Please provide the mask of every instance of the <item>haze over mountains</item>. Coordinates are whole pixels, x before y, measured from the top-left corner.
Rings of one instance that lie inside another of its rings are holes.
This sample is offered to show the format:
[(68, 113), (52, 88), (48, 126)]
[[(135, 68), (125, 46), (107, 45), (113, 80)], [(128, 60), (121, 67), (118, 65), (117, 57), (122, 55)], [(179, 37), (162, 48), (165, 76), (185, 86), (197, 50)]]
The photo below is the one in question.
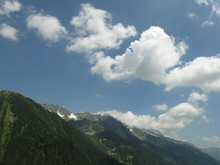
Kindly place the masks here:
[[(103, 165), (107, 164), (112, 165), (122, 164), (127, 165), (149, 165), (153, 164), (164, 165), (220, 165), (220, 162), (208, 155), (202, 152), (197, 148), (191, 144), (164, 137), (160, 132), (153, 130), (143, 130), (136, 128), (129, 128), (119, 121), (112, 117), (107, 115), (96, 115), (88, 113), (83, 113), (73, 114), (58, 105), (41, 105), (26, 97), (14, 92), (6, 91), (0, 91), (0, 165), (19, 164), (50, 164), (69, 165), (74, 164), (99, 165)], [(51, 111), (50, 113), (47, 109)]]

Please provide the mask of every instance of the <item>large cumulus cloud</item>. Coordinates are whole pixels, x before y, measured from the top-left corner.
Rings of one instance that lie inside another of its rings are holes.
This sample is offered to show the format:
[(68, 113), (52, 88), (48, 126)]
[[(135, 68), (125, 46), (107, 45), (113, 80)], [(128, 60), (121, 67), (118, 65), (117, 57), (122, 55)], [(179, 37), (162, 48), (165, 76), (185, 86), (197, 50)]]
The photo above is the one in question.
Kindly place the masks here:
[(94, 74), (98, 74), (108, 81), (115, 80), (119, 80), (129, 78), (137, 78), (154, 82), (154, 83), (159, 84), (165, 81), (168, 70), (181, 63), (180, 58), (186, 51), (188, 47), (184, 42), (175, 43), (175, 39), (171, 36), (167, 35), (161, 27), (152, 26), (141, 34), (140, 39), (133, 42), (129, 46), (133, 48), (134, 52), (132, 56), (128, 50), (122, 55), (118, 55), (113, 58), (109, 56), (105, 56), (102, 52), (98, 52), (91, 56), (91, 60), (93, 65), (90, 71)]

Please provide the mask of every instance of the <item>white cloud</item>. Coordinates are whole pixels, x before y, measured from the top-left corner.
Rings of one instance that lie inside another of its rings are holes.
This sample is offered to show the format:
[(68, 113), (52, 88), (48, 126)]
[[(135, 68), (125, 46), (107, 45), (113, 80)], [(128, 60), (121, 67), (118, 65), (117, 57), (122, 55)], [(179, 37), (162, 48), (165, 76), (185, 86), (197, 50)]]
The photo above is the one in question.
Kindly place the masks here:
[(212, 13), (218, 16), (220, 16), (220, 3), (213, 1), (212, 6)]
[(201, 26), (202, 28), (206, 28), (212, 26), (216, 25), (215, 24), (213, 21), (209, 21), (207, 20), (206, 22), (205, 20)]
[(21, 10), (21, 3), (18, 2), (20, 1), (12, 0), (2, 0), (4, 1), (0, 2), (0, 14), (4, 15), (8, 15), (8, 17), (11, 12), (16, 12)]
[(169, 110), (168, 112), (163, 114), (158, 117), (156, 124), (156, 128), (166, 135), (174, 138), (178, 138), (178, 135), (179, 131), (187, 126), (196, 118), (202, 114), (203, 114), (204, 110), (195, 106), (188, 102), (184, 102), (186, 103), (181, 103), (174, 107), (170, 109)]
[(202, 5), (209, 6), (210, 2), (210, 0), (195, 0), (195, 1), (198, 5)]
[(102, 77), (107, 81), (117, 80), (136, 79), (140, 79), (153, 82), (156, 84), (163, 84), (166, 86), (166, 90), (168, 91), (178, 86), (187, 87), (196, 87), (201, 89), (206, 92), (215, 91), (220, 92), (220, 55), (213, 56), (209, 57), (198, 57), (192, 61), (184, 63), (181, 60), (181, 56), (185, 54), (188, 47), (184, 42), (175, 43), (175, 39), (171, 36), (167, 35), (162, 28), (153, 26), (148, 29), (141, 34), (140, 39), (135, 41), (131, 43), (129, 47), (133, 47), (134, 53), (131, 55), (129, 50), (127, 49), (124, 54), (113, 57), (107, 56), (102, 52), (96, 52), (89, 56), (88, 58), (91, 65), (91, 73), (98, 75)]
[(116, 110), (100, 112), (98, 113), (103, 114), (108, 114), (120, 120), (126, 124), (130, 126), (135, 126), (135, 127), (148, 129), (152, 128), (158, 130), (160, 130), (164, 135), (172, 138), (179, 139), (179, 132), (184, 128), (188, 126), (194, 119), (198, 117), (204, 113), (204, 110), (198, 106), (196, 106), (189, 102), (185, 102), (177, 105), (169, 109), (169, 110), (162, 114), (157, 117), (155, 117), (148, 115), (137, 115), (130, 111), (124, 113)]
[(99, 94), (94, 95), (98, 98), (101, 98), (104, 97), (100, 94)]
[(0, 35), (5, 38), (7, 39), (14, 40), (14, 41), (18, 40), (18, 35), (17, 37), (18, 33), (18, 30), (11, 26), (6, 24), (0, 24)]
[(154, 123), (156, 119), (156, 118), (149, 115), (137, 115), (130, 111), (124, 113), (116, 110), (112, 110), (108, 111), (98, 112), (98, 113), (103, 115), (106, 114), (113, 116), (113, 117), (118, 119), (126, 124), (130, 126), (134, 126), (140, 128), (151, 128), (151, 127)]
[(136, 30), (134, 26), (126, 26), (126, 27), (120, 23), (116, 24), (117, 25), (112, 25), (112, 18), (111, 14), (103, 10), (94, 8), (91, 4), (86, 3), (81, 5), (81, 10), (78, 16), (73, 17), (71, 21), (71, 26), (72, 24), (75, 29), (75, 36), (67, 47), (66, 50), (70, 52), (74, 51), (77, 52), (84, 53), (88, 53), (92, 51), (103, 49), (106, 49), (119, 48), (123, 40), (129, 37), (134, 36), (137, 34)]
[(202, 140), (207, 142), (210, 143), (215, 144), (220, 143), (220, 137), (216, 136), (212, 137), (203, 137)]
[(206, 28), (214, 25), (216, 24), (212, 21), (209, 20), (214, 16), (220, 16), (220, 3), (218, 1), (214, 0), (195, 0), (195, 2), (199, 5), (206, 5), (204, 6), (209, 7), (211, 8), (211, 12), (209, 14), (209, 19), (203, 22), (204, 23), (200, 26), (203, 28)]
[(27, 26), (29, 29), (33, 29), (37, 30), (38, 34), (45, 40), (47, 40), (53, 42), (57, 42), (59, 39), (64, 38), (67, 33), (66, 28), (62, 26), (60, 22), (56, 17), (48, 15), (45, 15), (41, 13), (36, 13), (38, 14), (31, 14), (27, 19)]
[(202, 102), (205, 103), (208, 101), (208, 98), (205, 94), (196, 92), (195, 91), (191, 93), (188, 99), (188, 102), (190, 102), (194, 104), (195, 105), (200, 105), (198, 104)]
[(167, 86), (166, 90), (169, 90), (177, 86), (181, 86), (190, 87), (192, 86), (201, 88), (202, 90), (207, 92), (212, 91), (216, 91), (220, 92), (220, 58), (218, 54), (217, 56), (207, 57), (198, 57), (194, 60), (191, 62), (186, 63), (184, 66), (175, 68), (172, 70), (170, 72), (167, 76), (167, 83), (166, 81)]
[(210, 121), (210, 120), (207, 116), (203, 115), (202, 118), (205, 123), (209, 123)]
[(116, 56), (115, 59), (109, 56), (105, 56), (103, 52), (97, 52), (92, 56), (90, 58), (90, 62), (91, 60), (93, 65), (90, 71), (94, 74), (97, 74), (103, 77), (106, 81), (126, 79), (129, 78), (137, 78), (145, 80), (151, 81), (157, 84), (164, 83), (167, 71), (176, 65), (181, 63), (180, 58), (186, 51), (188, 47), (184, 42), (180, 42), (175, 45), (175, 39), (171, 36), (167, 35), (162, 28), (153, 26), (147, 30), (142, 33), (140, 39), (135, 41), (131, 43), (129, 47), (132, 47), (134, 51), (133, 55), (130, 55), (130, 52), (127, 50), (124, 54)]
[(152, 107), (155, 108), (155, 109), (163, 111), (168, 109), (168, 108), (167, 104), (163, 104), (159, 105), (156, 105)]
[(195, 19), (199, 17), (194, 13), (190, 12), (188, 14), (187, 12), (187, 17), (191, 19)]

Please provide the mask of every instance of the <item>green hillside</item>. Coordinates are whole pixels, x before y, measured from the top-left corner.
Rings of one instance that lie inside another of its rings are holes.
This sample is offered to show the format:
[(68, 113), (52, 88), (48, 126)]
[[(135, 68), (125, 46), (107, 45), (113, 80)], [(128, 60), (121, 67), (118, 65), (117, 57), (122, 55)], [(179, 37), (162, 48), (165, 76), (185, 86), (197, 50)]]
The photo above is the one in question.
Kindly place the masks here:
[(81, 165), (105, 165), (119, 164), (118, 162), (105, 154), (97, 148), (89, 138), (73, 126), (69, 124), (64, 120), (60, 118), (57, 114), (51, 113), (47, 111), (40, 105), (28, 98), (14, 92), (0, 91), (0, 164), (5, 165), (11, 165), (13, 164), (20, 165), (70, 165), (74, 164)]

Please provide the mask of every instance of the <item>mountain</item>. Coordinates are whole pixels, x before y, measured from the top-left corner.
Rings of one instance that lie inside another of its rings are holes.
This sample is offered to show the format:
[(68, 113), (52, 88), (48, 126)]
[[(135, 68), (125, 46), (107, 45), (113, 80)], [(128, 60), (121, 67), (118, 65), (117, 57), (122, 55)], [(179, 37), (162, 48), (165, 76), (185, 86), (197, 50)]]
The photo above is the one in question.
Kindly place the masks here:
[(97, 147), (93, 140), (73, 126), (62, 119), (56, 114), (46, 110), (40, 105), (36, 103), (32, 100), (17, 93), (6, 91), (0, 91), (0, 165), (7, 165), (15, 164), (22, 165), (57, 165), (70, 165), (74, 164), (81, 165), (116, 165), (120, 163), (106, 154), (102, 149)]
[(132, 133), (136, 136), (140, 138), (156, 150), (160, 150), (163, 153), (170, 157), (176, 162), (181, 165), (187, 164), (188, 165), (195, 165), (193, 164), (203, 165), (220, 164), (219, 162), (208, 155), (202, 152), (197, 148), (193, 145), (189, 143), (172, 139), (162, 136), (155, 136), (155, 134), (148, 133), (148, 131), (135, 128), (132, 128)]
[(220, 148), (215, 147), (211, 147), (209, 148), (201, 149), (201, 150), (214, 158), (220, 162)]
[(51, 112), (58, 114), (61, 118), (66, 119), (64, 120), (76, 119), (76, 116), (72, 113), (70, 112), (65, 108), (59, 105), (49, 104), (41, 104), (44, 108)]
[(43, 108), (42, 105), (36, 103), (32, 100), (15, 92), (4, 91), (0, 91), (0, 165), (22, 164), (23, 165), (35, 164), (48, 165), (52, 164), (65, 165), (75, 164), (80, 165), (115, 165), (119, 164), (130, 165), (214, 165), (220, 165), (219, 162), (210, 156), (202, 152), (192, 145), (184, 142), (174, 140), (163, 136), (160, 132), (153, 130), (144, 130), (128, 127), (118, 120), (108, 115), (101, 116), (88, 113), (83, 113), (73, 114), (64, 108), (57, 105), (44, 105), (47, 109)]
[(149, 165), (153, 164), (157, 165), (176, 165), (176, 163), (170, 158), (164, 155), (159, 152), (152, 149), (141, 140), (131, 134), (130, 130), (119, 121), (110, 116), (93, 115), (89, 113), (80, 113), (75, 115), (77, 116), (77, 120), (70, 120), (69, 122), (80, 129), (86, 133), (91, 135), (95, 138), (98, 139), (105, 148), (109, 154), (115, 158), (120, 162), (127, 165)]
[(220, 163), (208, 155), (202, 152), (191, 144), (185, 142), (179, 141), (174, 140), (163, 136), (159, 131), (153, 130), (143, 130), (135, 128), (129, 128), (118, 120), (110, 116), (106, 115), (103, 116), (99, 115), (95, 115), (87, 113), (80, 113), (75, 115), (78, 120), (69, 120), (69, 122), (80, 129), (84, 132), (91, 135), (99, 140), (106, 148), (109, 154), (121, 162), (128, 165), (135, 164), (142, 165), (152, 164), (159, 165), (167, 165), (165, 164), (174, 165), (220, 165)]

